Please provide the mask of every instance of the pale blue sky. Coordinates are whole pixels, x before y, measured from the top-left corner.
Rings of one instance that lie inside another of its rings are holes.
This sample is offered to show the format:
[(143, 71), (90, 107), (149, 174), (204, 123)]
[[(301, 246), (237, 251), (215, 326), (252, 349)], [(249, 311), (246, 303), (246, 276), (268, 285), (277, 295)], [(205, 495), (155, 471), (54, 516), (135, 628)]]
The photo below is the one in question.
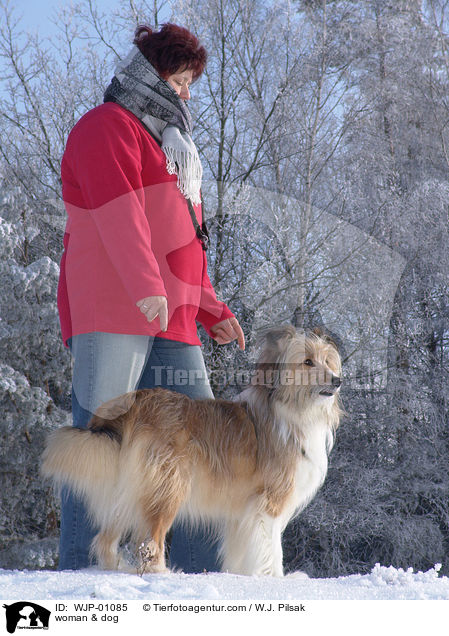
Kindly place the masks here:
[[(11, 5), (16, 15), (23, 15), (22, 27), (27, 31), (29, 30), (33, 31), (37, 30), (42, 37), (48, 36), (55, 32), (55, 26), (51, 23), (51, 18), (55, 13), (57, 8), (63, 6), (72, 4), (71, 0), (12, 0)], [(97, 6), (105, 12), (114, 10), (124, 0), (94, 0)]]
[[(25, 30), (38, 31), (40, 35), (45, 36), (52, 34), (54, 27), (50, 20), (58, 7), (71, 4), (70, 0), (12, 0), (12, 5), (17, 16), (19, 14), (23, 15), (22, 25)], [(111, 10), (118, 5), (120, 0), (96, 0), (97, 5), (105, 10), (109, 9)]]

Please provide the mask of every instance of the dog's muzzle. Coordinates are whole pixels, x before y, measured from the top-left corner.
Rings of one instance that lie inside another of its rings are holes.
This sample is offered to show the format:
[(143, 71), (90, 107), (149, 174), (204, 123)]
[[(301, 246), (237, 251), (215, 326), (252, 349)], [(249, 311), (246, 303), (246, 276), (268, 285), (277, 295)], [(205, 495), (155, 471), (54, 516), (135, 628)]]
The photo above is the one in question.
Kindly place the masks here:
[(331, 385), (327, 386), (320, 391), (319, 394), (323, 396), (329, 396), (329, 397), (333, 396), (340, 387), (342, 382), (341, 378), (337, 376), (332, 376), (331, 383)]

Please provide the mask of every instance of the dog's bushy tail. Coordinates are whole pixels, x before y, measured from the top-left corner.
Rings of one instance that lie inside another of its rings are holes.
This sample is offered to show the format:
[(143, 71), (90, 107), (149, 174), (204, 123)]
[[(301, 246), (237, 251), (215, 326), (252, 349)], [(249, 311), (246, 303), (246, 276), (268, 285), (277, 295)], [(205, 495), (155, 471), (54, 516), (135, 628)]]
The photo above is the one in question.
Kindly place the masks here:
[(106, 494), (116, 481), (120, 447), (119, 441), (106, 434), (88, 429), (81, 429), (67, 426), (50, 433), (42, 458), (41, 472), (44, 477), (52, 479), (54, 485), (58, 488), (65, 485), (69, 486), (73, 492), (95, 506), (94, 497), (100, 493)]

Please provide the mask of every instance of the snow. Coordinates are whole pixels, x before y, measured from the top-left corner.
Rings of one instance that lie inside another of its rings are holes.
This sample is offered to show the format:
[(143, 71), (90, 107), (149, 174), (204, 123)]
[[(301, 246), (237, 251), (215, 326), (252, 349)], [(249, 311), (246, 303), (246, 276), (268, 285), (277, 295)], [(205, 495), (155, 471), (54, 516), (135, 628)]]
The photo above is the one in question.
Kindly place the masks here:
[(240, 576), (226, 573), (192, 574), (177, 573), (137, 575), (88, 569), (74, 572), (36, 571), (16, 571), (0, 570), (0, 599), (88, 599), (141, 600), (164, 599), (215, 600), (219, 599), (242, 600), (254, 599), (319, 600), (449, 600), (449, 578), (438, 574), (439, 564), (425, 573), (382, 566), (377, 564), (368, 575), (357, 574), (338, 578), (322, 579), (313, 579), (302, 573), (293, 573), (281, 578)]
[[(137, 575), (88, 569), (74, 572), (0, 570), (0, 598), (9, 604), (20, 601), (41, 602), (53, 615), (49, 629), (55, 634), (79, 633), (79, 625), (62, 621), (83, 619), (98, 634), (121, 634), (160, 628), (170, 635), (181, 629), (188, 632), (208, 633), (211, 629), (218, 634), (226, 633), (233, 628), (237, 635), (250, 629), (254, 631), (260, 624), (263, 631), (299, 629), (317, 636), (344, 629), (346, 636), (379, 636), (379, 632), (423, 635), (445, 624), (449, 608), (449, 577), (439, 575), (440, 564), (425, 573), (377, 565), (367, 574), (325, 579), (312, 579), (300, 572), (290, 574), (282, 578), (250, 577), (224, 573), (194, 574), (177, 573)], [(91, 604), (88, 609), (77, 608), (77, 601)]]

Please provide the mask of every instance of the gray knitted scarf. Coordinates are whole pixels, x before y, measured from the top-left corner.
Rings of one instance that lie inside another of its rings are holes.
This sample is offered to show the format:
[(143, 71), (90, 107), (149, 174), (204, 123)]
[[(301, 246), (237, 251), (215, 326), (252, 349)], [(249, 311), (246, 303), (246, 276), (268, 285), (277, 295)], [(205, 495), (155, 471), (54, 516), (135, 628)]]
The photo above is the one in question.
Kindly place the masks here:
[(202, 176), (202, 167), (196, 147), (192, 139), (192, 119), (188, 107), (169, 84), (161, 78), (155, 69), (134, 45), (128, 56), (117, 64), (114, 76), (104, 95), (104, 102), (112, 101), (124, 107), (138, 117), (160, 144), (166, 157), (168, 174), (177, 174), (177, 185), (182, 194), (196, 205), (202, 201), (200, 193)]

